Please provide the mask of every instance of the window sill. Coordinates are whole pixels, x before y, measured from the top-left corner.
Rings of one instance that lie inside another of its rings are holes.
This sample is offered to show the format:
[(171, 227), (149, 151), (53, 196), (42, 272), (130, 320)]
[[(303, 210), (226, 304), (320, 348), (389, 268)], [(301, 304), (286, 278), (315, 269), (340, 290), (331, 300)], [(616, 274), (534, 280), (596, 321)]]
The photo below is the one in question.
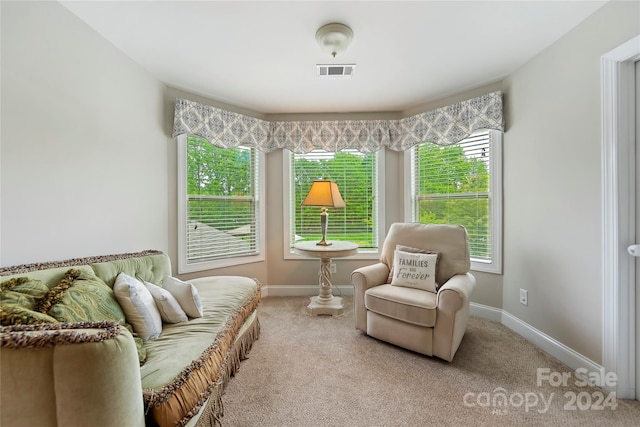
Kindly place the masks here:
[(501, 265), (497, 265), (497, 263), (493, 262), (482, 262), (471, 260), (471, 266), (470, 270), (473, 272), (479, 272), (502, 275), (502, 270)]

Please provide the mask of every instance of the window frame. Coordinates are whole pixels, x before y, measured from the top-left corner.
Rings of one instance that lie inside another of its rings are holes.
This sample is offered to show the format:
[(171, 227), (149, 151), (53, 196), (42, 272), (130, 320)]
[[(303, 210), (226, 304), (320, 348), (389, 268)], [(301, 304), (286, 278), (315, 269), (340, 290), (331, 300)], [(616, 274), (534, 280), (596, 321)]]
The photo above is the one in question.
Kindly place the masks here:
[[(375, 199), (377, 206), (377, 222), (376, 222), (378, 241), (378, 245), (377, 250), (364, 249), (358, 248), (358, 255), (350, 256), (349, 259), (376, 260), (380, 258), (381, 250), (386, 236), (385, 217), (386, 206), (385, 189), (385, 148), (382, 148), (375, 153), (377, 156), (376, 165), (377, 169), (376, 174), (376, 188), (377, 192)], [(310, 258), (293, 252), (292, 246), (289, 240), (291, 228), (292, 204), (291, 196), (292, 192), (291, 185), (291, 166), (294, 153), (287, 149), (282, 149), (283, 177), (283, 185), (282, 189), (283, 199), (283, 258), (286, 260), (309, 260)], [(318, 227), (320, 227), (320, 218), (318, 218)]]
[[(502, 178), (503, 174), (502, 145), (503, 133), (496, 130), (489, 130), (490, 140), (490, 179), (489, 198), (491, 219), (490, 223), (492, 240), (492, 257), (490, 261), (471, 258), (471, 270), (481, 272), (497, 274), (502, 274), (503, 218), (503, 191)], [(405, 200), (405, 222), (417, 222), (416, 207), (414, 157), (416, 151), (414, 147), (404, 152), (404, 183), (406, 195)]]
[(256, 254), (250, 255), (242, 255), (231, 257), (200, 261), (188, 261), (187, 256), (187, 236), (186, 229), (188, 196), (187, 191), (187, 142), (188, 136), (183, 134), (176, 137), (177, 150), (178, 216), (177, 220), (178, 230), (178, 273), (181, 274), (208, 270), (265, 261), (266, 221), (265, 188), (265, 163), (266, 157), (263, 152), (256, 150), (256, 155), (258, 160), (257, 175), (258, 184), (255, 197), (256, 207), (258, 211), (257, 217)]

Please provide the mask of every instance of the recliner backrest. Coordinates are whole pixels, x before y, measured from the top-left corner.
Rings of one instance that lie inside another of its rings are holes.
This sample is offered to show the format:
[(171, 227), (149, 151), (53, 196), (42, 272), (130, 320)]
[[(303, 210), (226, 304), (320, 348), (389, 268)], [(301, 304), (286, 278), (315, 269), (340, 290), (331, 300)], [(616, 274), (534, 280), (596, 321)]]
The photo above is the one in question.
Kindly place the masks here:
[(466, 274), (470, 269), (470, 258), (467, 233), (464, 227), (459, 225), (410, 223), (394, 223), (390, 227), (383, 246), (380, 261), (392, 268), (396, 245), (402, 245), (440, 253), (435, 280), (441, 285), (457, 274)]

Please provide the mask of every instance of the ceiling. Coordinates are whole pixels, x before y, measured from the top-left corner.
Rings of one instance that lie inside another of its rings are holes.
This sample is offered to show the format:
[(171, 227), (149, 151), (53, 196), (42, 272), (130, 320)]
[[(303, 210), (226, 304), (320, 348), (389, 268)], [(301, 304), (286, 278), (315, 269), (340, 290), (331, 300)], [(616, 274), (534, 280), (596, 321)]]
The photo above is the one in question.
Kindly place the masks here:
[[(606, 1), (298, 1), (61, 1), (63, 5), (152, 74), (167, 85), (238, 107), (262, 113), (401, 112), (437, 99), (498, 81), (513, 72), (601, 7)], [(319, 27), (332, 22), (344, 23), (353, 29), (353, 41), (346, 51), (334, 58), (323, 52), (316, 42), (315, 33)], [(316, 64), (357, 64), (353, 79), (322, 79), (317, 76)]]

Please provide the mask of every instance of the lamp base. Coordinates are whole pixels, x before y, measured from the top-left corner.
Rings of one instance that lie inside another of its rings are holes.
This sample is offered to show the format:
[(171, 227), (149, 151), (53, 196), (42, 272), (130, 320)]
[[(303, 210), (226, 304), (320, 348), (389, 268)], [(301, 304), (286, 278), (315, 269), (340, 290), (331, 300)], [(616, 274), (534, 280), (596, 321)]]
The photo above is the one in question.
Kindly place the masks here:
[(325, 238), (323, 236), (322, 240), (316, 243), (317, 246), (329, 246), (333, 244), (331, 242), (327, 242)]
[(316, 243), (316, 245), (321, 246), (329, 246), (332, 244), (326, 241), (326, 236), (328, 221), (328, 213), (326, 207), (322, 207), (321, 218), (321, 226), (322, 238), (320, 242)]

